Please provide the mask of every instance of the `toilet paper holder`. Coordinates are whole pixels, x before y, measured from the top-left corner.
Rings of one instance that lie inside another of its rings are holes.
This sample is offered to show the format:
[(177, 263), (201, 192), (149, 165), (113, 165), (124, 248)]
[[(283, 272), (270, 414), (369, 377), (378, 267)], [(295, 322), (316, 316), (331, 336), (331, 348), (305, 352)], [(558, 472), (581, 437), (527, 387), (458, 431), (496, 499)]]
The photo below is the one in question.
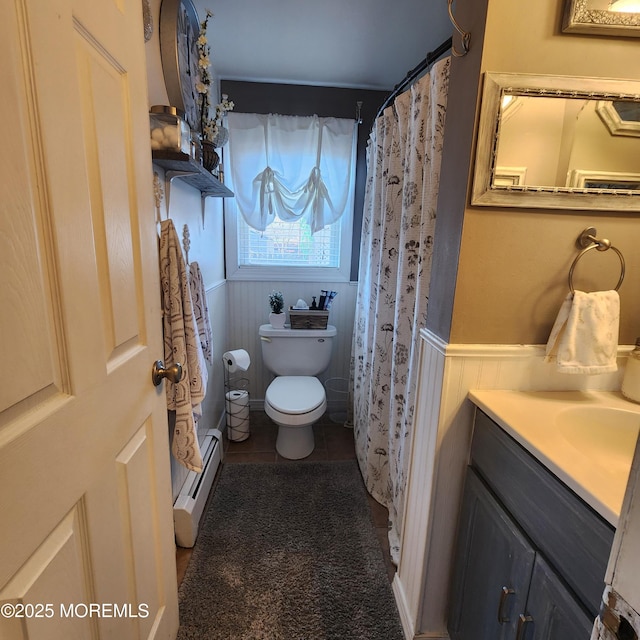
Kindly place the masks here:
[(225, 410), (227, 439), (238, 442), (248, 439), (250, 432), (250, 398), (248, 389), (249, 379), (238, 372), (244, 372), (247, 368), (233, 366), (232, 360), (228, 356), (230, 352), (226, 352), (222, 357), (224, 377)]

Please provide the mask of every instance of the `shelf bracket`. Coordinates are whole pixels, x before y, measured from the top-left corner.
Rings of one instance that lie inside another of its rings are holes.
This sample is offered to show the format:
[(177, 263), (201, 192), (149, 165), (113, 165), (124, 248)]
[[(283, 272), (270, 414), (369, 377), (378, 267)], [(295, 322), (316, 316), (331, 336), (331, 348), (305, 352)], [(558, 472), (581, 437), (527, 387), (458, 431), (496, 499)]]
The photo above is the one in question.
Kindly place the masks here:
[(218, 197), (218, 192), (214, 190), (206, 190), (201, 192), (201, 205), (202, 221), (202, 225), (203, 231), (205, 226), (205, 219), (206, 199), (209, 197)]
[(205, 223), (206, 198), (211, 194), (207, 192), (201, 192), (201, 208), (202, 224), (202, 228), (204, 231)]
[(165, 172), (165, 193), (167, 209), (167, 215), (169, 215), (170, 197), (170, 190), (172, 182), (175, 178), (180, 178), (192, 175), (196, 175), (199, 173), (196, 171), (188, 171), (167, 169)]

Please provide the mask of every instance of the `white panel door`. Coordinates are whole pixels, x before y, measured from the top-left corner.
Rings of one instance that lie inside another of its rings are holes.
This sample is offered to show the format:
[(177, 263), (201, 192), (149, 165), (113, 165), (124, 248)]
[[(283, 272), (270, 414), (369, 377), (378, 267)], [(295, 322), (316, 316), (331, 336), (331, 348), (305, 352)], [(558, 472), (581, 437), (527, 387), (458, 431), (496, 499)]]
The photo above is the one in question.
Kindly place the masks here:
[(151, 383), (151, 364), (162, 355), (156, 228), (153, 205), (141, 0), (14, 0), (0, 4), (0, 120), (3, 134), (0, 150), (0, 338), (3, 372), (0, 396), (0, 629), (1, 639), (175, 638), (178, 619), (166, 408), (163, 389)]
[(592, 640), (617, 640), (621, 638), (640, 638), (640, 439), (636, 444), (633, 461), (605, 578), (606, 583), (603, 595), (600, 615), (597, 619), (591, 636)]

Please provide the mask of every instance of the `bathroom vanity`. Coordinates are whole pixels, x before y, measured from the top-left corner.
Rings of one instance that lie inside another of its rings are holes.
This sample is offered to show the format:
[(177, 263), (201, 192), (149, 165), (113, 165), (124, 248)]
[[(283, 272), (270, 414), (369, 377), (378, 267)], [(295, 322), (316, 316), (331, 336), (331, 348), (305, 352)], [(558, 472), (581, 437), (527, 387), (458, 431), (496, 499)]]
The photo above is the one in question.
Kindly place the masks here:
[(640, 425), (640, 409), (613, 392), (550, 392), (476, 391), (469, 395), (477, 406), (470, 458), (459, 525), (448, 629), (453, 640), (539, 640), (588, 640), (604, 589), (604, 578)]

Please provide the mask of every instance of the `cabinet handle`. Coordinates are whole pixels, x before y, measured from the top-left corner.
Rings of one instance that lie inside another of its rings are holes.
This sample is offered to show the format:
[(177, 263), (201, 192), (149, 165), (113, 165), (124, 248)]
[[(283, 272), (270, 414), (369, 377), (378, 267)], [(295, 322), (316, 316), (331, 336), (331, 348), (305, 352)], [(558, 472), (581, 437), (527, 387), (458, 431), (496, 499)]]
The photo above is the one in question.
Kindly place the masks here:
[(497, 619), (500, 624), (508, 623), (511, 620), (503, 615), (503, 610), (508, 596), (514, 594), (515, 592), (513, 589), (503, 586), (501, 592), (497, 613)]
[(516, 640), (523, 640), (524, 638), (525, 628), (527, 624), (533, 622), (533, 618), (528, 615), (520, 614), (519, 616), (517, 628)]

